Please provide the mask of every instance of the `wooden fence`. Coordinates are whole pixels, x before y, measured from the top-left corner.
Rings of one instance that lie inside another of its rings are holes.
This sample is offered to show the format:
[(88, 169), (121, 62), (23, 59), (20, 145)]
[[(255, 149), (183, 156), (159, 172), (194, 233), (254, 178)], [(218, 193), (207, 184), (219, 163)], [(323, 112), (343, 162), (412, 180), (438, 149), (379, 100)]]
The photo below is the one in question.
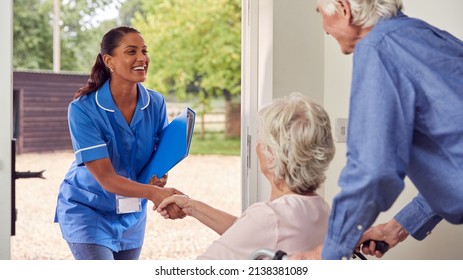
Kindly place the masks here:
[[(76, 90), (85, 84), (88, 78), (88, 74), (75, 74), (43, 72), (32, 72), (14, 71), (13, 76), (13, 100), (14, 128), (13, 137), (16, 138), (16, 150), (18, 154), (25, 153), (46, 152), (64, 150), (73, 150), (68, 127), (67, 116), (68, 103), (73, 100), (73, 96)], [(222, 106), (205, 115), (204, 122), (207, 131), (224, 131), (225, 125), (225, 114)], [(188, 104), (167, 103), (169, 118), (178, 115)], [(195, 130), (199, 132), (202, 122), (202, 118), (198, 115), (196, 119)]]
[[(205, 130), (209, 132), (223, 132), (225, 128), (225, 112), (223, 108), (217, 108), (212, 111), (205, 114), (204, 119)], [(178, 104), (167, 104), (168, 110), (168, 117), (170, 121), (183, 111), (182, 110), (186, 107)], [(195, 131), (199, 131), (200, 128), (203, 122), (203, 119), (198, 113), (196, 117), (195, 127)]]

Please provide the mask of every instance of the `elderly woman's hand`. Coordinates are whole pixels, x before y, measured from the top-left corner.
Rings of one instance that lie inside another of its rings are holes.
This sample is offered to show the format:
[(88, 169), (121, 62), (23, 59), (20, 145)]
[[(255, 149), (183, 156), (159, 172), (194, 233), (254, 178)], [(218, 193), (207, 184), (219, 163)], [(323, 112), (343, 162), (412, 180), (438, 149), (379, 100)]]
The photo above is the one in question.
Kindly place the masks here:
[(182, 195), (175, 194), (175, 195), (168, 197), (161, 202), (156, 209), (158, 213), (166, 219), (170, 218), (171, 219), (175, 219), (169, 210), (169, 207), (176, 206), (180, 208), (186, 215), (190, 215), (191, 207), (190, 203), (191, 199), (187, 196), (182, 194)]
[[(183, 192), (180, 191), (174, 188), (164, 188), (154, 185), (153, 187), (153, 191), (154, 191), (151, 195), (150, 200), (154, 203), (153, 210), (157, 210), (157, 209), (165, 199), (174, 195), (183, 195)], [(182, 209), (178, 206), (175, 204), (166, 205), (164, 209), (167, 211), (169, 219), (180, 219), (185, 217), (186, 215)]]

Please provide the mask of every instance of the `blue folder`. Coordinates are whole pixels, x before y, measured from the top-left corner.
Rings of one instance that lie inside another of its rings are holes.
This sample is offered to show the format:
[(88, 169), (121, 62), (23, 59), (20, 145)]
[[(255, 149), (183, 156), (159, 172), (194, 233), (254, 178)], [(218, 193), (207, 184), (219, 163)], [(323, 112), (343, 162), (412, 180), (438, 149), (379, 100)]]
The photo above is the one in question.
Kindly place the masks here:
[(160, 135), (160, 139), (157, 144), (157, 148), (153, 153), (150, 159), (138, 176), (138, 182), (147, 184), (153, 175), (161, 178), (171, 169), (188, 155), (193, 134), (196, 114), (192, 109), (187, 107), (184, 111), (169, 123), (162, 131)]

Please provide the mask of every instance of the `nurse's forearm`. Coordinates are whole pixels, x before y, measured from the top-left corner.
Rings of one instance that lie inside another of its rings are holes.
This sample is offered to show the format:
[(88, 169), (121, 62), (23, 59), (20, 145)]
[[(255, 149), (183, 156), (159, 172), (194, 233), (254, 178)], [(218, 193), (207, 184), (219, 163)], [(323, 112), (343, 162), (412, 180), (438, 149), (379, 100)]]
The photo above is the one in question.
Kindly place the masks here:
[(151, 185), (142, 184), (121, 176), (116, 173), (109, 159), (107, 158), (84, 163), (92, 175), (97, 181), (106, 191), (120, 195), (130, 197), (135, 197), (144, 198), (152, 200), (158, 197), (160, 197), (158, 202), (162, 201), (165, 195), (160, 195), (162, 188)]

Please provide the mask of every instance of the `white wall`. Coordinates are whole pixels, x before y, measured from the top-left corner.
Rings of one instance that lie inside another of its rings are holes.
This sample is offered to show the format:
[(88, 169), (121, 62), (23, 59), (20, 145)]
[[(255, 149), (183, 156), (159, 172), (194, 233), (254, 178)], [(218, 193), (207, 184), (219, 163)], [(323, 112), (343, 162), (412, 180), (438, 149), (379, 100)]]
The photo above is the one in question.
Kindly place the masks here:
[(2, 2), (2, 6), (0, 10), (0, 38), (2, 38), (2, 49), (0, 53), (0, 125), (2, 132), (0, 135), (0, 226), (0, 259), (10, 259), (11, 209), (11, 150), (12, 128), (12, 61), (12, 0), (7, 0)]
[[(463, 226), (456, 226), (443, 221), (436, 228), (432, 234), (423, 241), (417, 241), (410, 237), (404, 242), (389, 252), (383, 259), (463, 259), (463, 246), (461, 242), (463, 234)], [(348, 114), (349, 93), (352, 62), (352, 56), (345, 56), (340, 53), (338, 44), (331, 36), (325, 36), (325, 88), (324, 105), (331, 117), (333, 123), (335, 118), (347, 118)], [(461, 14), (463, 7), (463, 0), (447, 0), (443, 1), (425, 0), (416, 1), (404, 0), (404, 11), (408, 16), (420, 18), (463, 39), (463, 21)], [(328, 178), (325, 189), (325, 198), (330, 202), (338, 192), (337, 179), (345, 163), (346, 145), (338, 142), (336, 156), (328, 172)], [(415, 188), (408, 180), (405, 190), (390, 210), (379, 217), (377, 223), (386, 222), (391, 218), (417, 193)]]

